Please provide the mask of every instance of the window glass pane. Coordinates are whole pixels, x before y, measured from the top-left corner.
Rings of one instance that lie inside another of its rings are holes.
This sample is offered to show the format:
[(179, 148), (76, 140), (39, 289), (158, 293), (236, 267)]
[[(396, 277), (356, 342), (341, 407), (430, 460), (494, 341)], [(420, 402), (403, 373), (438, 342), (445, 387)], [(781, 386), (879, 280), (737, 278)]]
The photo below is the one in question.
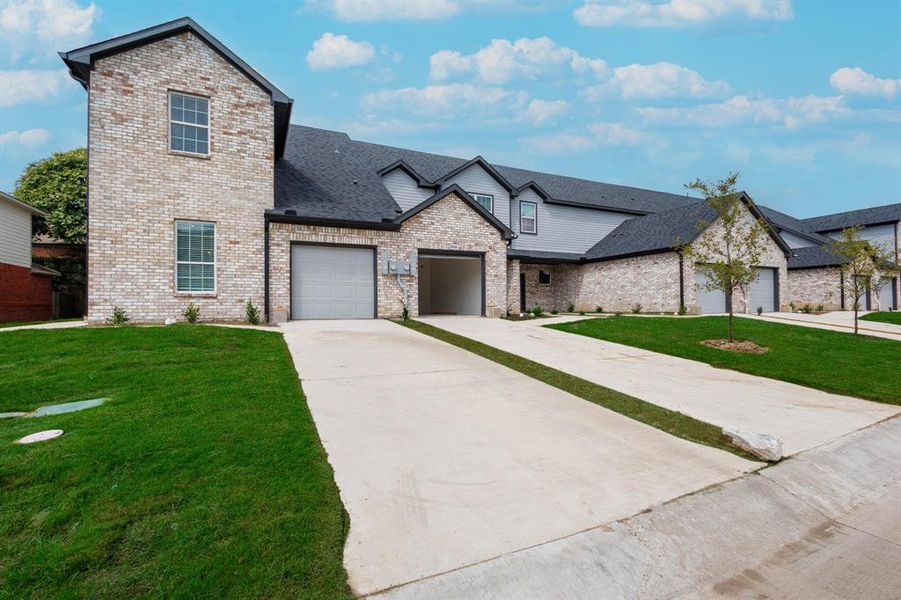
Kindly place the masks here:
[(173, 107), (171, 113), (171, 119), (175, 121), (184, 121), (184, 111), (180, 108)]
[(183, 98), (184, 108), (191, 111), (195, 110), (195, 97), (185, 96)]
[(171, 105), (170, 118), (173, 122), (170, 126), (171, 149), (186, 152), (207, 154), (209, 150), (208, 115), (209, 101), (204, 98), (199, 98), (178, 94), (171, 94)]
[(197, 153), (202, 154), (208, 154), (208, 144), (205, 142), (197, 142), (196, 145), (196, 149)]
[(171, 103), (173, 108), (183, 108), (183, 96), (176, 94), (171, 94)]
[(185, 222), (176, 222), (176, 264), (177, 290), (182, 291), (215, 291), (215, 225), (211, 223)]

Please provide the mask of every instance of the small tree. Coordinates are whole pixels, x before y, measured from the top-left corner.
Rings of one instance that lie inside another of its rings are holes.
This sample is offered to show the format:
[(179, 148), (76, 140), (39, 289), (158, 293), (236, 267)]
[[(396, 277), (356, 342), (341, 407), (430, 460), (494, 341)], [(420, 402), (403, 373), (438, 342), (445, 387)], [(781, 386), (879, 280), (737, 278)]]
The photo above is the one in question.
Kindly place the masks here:
[(708, 290), (724, 291), (728, 316), (728, 342), (734, 342), (734, 324), (733, 295), (736, 288), (744, 292), (758, 276), (758, 266), (766, 249), (769, 234), (765, 224), (750, 216), (740, 194), (735, 190), (739, 173), (730, 173), (727, 178), (714, 182), (709, 182), (698, 179), (686, 185), (688, 189), (702, 193), (713, 214), (709, 219), (700, 219), (696, 227), (700, 235), (691, 244), (676, 245), (683, 255), (692, 259), (698, 269), (706, 274), (707, 282), (703, 287)]
[(56, 153), (49, 157), (29, 165), (18, 180), (14, 194), (18, 199), (43, 211), (47, 214), (46, 218), (33, 218), (33, 235), (46, 234), (72, 244), (84, 244), (87, 230), (87, 210), (86, 206), (87, 188), (87, 154), (85, 148), (64, 152)]
[(872, 244), (867, 240), (860, 237), (861, 226), (842, 229), (841, 236), (830, 244), (832, 252), (844, 260), (841, 267), (843, 286), (847, 297), (851, 300), (854, 313), (854, 333), (858, 334), (858, 318), (862, 300), (866, 295), (868, 290), (878, 291), (892, 275), (899, 273), (897, 258), (893, 251)]

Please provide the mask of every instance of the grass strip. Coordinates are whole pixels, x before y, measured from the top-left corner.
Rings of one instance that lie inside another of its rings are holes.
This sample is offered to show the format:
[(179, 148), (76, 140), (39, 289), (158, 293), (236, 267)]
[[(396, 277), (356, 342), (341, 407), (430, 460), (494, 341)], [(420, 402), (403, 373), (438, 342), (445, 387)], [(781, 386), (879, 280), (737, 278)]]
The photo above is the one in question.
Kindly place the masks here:
[(683, 439), (729, 452), (752, 461), (758, 461), (755, 457), (729, 444), (720, 428), (678, 412), (667, 409), (505, 351), (419, 321), (397, 322), (411, 329), (475, 354), (578, 397)]
[(862, 316), (859, 320), (901, 325), (901, 311), (881, 311), (879, 312), (872, 312)]

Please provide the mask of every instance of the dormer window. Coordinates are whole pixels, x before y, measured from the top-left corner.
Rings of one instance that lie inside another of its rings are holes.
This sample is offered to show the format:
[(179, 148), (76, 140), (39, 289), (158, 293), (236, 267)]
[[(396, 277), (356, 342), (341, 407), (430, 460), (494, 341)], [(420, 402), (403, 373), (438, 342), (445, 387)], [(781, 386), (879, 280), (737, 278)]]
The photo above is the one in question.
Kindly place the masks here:
[(537, 204), (533, 202), (522, 201), (520, 204), (520, 233), (527, 234), (537, 234)]
[(471, 194), (475, 201), (485, 208), (488, 212), (493, 214), (493, 196), (485, 194)]
[(209, 154), (209, 99), (170, 91), (169, 96), (170, 134), (170, 151), (181, 152), (205, 156)]

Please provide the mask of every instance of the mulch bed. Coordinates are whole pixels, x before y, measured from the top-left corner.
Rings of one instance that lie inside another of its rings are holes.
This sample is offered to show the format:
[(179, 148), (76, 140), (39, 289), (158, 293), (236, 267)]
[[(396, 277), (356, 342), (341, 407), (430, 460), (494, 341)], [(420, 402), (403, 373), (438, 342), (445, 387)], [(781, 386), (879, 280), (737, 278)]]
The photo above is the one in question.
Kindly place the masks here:
[(711, 340), (704, 340), (701, 344), (717, 349), (735, 352), (751, 353), (756, 354), (762, 354), (767, 352), (768, 348), (762, 347), (751, 341), (737, 341), (731, 342), (721, 339), (713, 339)]

